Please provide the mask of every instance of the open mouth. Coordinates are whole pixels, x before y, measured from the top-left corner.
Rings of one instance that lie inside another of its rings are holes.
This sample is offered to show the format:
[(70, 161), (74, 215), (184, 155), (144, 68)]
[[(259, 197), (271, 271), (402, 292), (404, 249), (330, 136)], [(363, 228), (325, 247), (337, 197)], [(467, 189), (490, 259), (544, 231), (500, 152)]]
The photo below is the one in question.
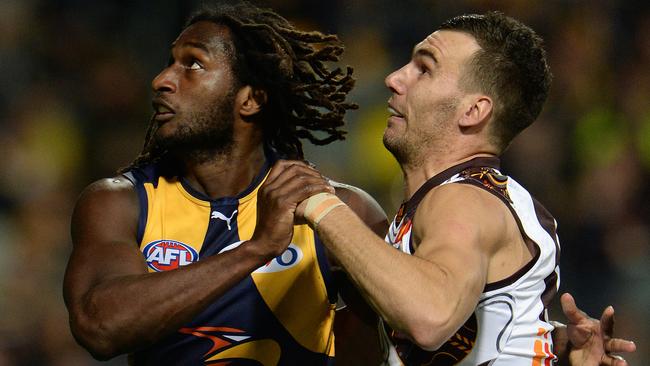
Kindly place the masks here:
[(175, 115), (175, 111), (168, 104), (163, 101), (159, 100), (153, 100), (152, 104), (154, 111), (154, 118), (157, 120), (166, 120), (171, 119)]
[(404, 115), (397, 110), (389, 104), (387, 109), (391, 117), (405, 118), (404, 117)]

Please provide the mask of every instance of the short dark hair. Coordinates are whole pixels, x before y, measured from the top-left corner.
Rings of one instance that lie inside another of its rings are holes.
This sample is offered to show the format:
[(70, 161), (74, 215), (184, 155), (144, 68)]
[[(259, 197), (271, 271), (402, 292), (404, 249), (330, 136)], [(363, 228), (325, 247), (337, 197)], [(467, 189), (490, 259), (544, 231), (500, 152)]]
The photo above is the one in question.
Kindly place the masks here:
[[(353, 69), (348, 66), (344, 72), (340, 67), (330, 71), (325, 62), (337, 62), (345, 47), (336, 35), (312, 31), (302, 31), (294, 27), (291, 23), (271, 9), (260, 8), (246, 1), (232, 1), (227, 3), (205, 4), (189, 18), (184, 28), (200, 21), (208, 21), (228, 27), (231, 32), (235, 50), (226, 52), (231, 55), (233, 71), (239, 85), (248, 85), (267, 92), (267, 102), (260, 113), (260, 122), (266, 144), (275, 149), (286, 158), (303, 159), (302, 145), (299, 139), (304, 138), (317, 145), (323, 145), (345, 138), (344, 117), (347, 110), (357, 108), (357, 104), (345, 102), (347, 95), (356, 82), (352, 75)], [(130, 165), (119, 171), (124, 171), (159, 160), (161, 156), (153, 141), (156, 124), (151, 122), (142, 153)]]
[(542, 39), (532, 29), (518, 21), (499, 12), (489, 12), (482, 15), (473, 14), (457, 16), (443, 23), (440, 29), (466, 32), (475, 38), (481, 49), (474, 54), (467, 66), (468, 70), (461, 82), (461, 86), (487, 93), (494, 100), (493, 121), (491, 129), (492, 142), (501, 152), (505, 150), (514, 137), (531, 124), (538, 116), (548, 95), (552, 76), (547, 61)]

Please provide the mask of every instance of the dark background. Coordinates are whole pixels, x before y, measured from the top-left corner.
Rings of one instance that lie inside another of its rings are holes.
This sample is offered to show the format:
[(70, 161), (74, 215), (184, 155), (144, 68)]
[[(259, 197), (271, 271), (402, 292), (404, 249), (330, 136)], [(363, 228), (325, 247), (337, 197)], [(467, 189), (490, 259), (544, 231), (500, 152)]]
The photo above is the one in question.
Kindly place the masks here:
[[(650, 12), (646, 1), (524, 1), (436, 0), (288, 1), (272, 0), (261, 4), (273, 7), (300, 27), (338, 33), (348, 47), (342, 64), (354, 65), (358, 82), (352, 97), (362, 108), (348, 115), (349, 140), (324, 147), (306, 147), (307, 156), (332, 178), (359, 186), (374, 195), (391, 217), (401, 199), (401, 174), (391, 156), (382, 148), (381, 135), (387, 119), (386, 102), (389, 94), (382, 81), (386, 74), (408, 61), (412, 47), (447, 18), (462, 13), (500, 9), (532, 26), (545, 40), (554, 77), (551, 96), (539, 120), (516, 140), (504, 157), (504, 169), (527, 187), (557, 217), (562, 248), (562, 291), (574, 292), (581, 307), (597, 317), (607, 304), (613, 304), (617, 312), (617, 334), (636, 340), (638, 352), (627, 359), (633, 365), (649, 365), (650, 315), (650, 178)], [(1, 0), (0, 5), (0, 291), (0, 365), (91, 365), (96, 363), (71, 338), (61, 293), (62, 277), (70, 250), (69, 219), (75, 199), (84, 186), (128, 163), (139, 152), (151, 111), (150, 81), (166, 63), (169, 45), (179, 32), (185, 18), (197, 2), (176, 0), (154, 1), (89, 1)], [(556, 306), (553, 317), (563, 320)], [(110, 363), (125, 364), (124, 356)]]

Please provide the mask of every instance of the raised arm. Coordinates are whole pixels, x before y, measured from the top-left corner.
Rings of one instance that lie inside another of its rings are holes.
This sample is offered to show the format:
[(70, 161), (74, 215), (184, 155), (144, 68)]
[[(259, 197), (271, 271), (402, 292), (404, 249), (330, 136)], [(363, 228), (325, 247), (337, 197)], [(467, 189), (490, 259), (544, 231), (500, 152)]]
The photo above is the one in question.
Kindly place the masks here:
[[(98, 181), (87, 188), (78, 200), (72, 219), (72, 231), (73, 249), (64, 280), (64, 298), (69, 311), (72, 334), (95, 358), (106, 359), (143, 347), (178, 329), (254, 270), (281, 253), (291, 241), (295, 205), (265, 205), (273, 195), (295, 195), (297, 200), (305, 198), (314, 193), (299, 189), (298, 185), (286, 184), (281, 173), (284, 167), (273, 170), (260, 190), (258, 202), (260, 206), (258, 224), (251, 240), (232, 250), (171, 271), (148, 273), (145, 261), (136, 241), (136, 230), (139, 210), (137, 198), (133, 187), (129, 181), (121, 177)], [(306, 175), (305, 180), (309, 181), (309, 172), (303, 169), (298, 174)], [(322, 191), (332, 189), (321, 185)]]

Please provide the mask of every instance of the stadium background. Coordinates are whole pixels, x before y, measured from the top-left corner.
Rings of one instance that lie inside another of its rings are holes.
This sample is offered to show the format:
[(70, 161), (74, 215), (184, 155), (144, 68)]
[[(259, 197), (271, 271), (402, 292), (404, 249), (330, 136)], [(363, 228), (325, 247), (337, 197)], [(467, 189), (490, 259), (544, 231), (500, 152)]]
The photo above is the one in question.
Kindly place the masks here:
[[(562, 247), (562, 291), (574, 292), (581, 307), (596, 316), (609, 303), (617, 310), (617, 334), (636, 340), (639, 350), (628, 359), (632, 365), (649, 365), (650, 315), (650, 112), (650, 15), (648, 2), (615, 0), (573, 1), (388, 0), (324, 1), (275, 0), (264, 2), (300, 26), (338, 33), (348, 47), (343, 64), (353, 65), (359, 82), (351, 98), (362, 106), (348, 115), (348, 140), (323, 148), (306, 148), (307, 156), (332, 178), (360, 186), (375, 196), (391, 216), (399, 203), (401, 179), (397, 166), (380, 143), (385, 122), (388, 93), (383, 84), (384, 75), (407, 62), (412, 47), (446, 18), (461, 13), (499, 9), (524, 21), (544, 36), (554, 77), (551, 96), (540, 119), (514, 143), (504, 157), (504, 168), (531, 190), (558, 218)], [(0, 2), (0, 318), (0, 365), (90, 365), (97, 364), (71, 339), (61, 293), (64, 266), (70, 251), (69, 218), (75, 200), (83, 186), (124, 166), (138, 153), (150, 114), (150, 81), (167, 62), (168, 48), (195, 2), (178, 0), (153, 1), (5, 0)], [(108, 363), (125, 364), (124, 356)]]

